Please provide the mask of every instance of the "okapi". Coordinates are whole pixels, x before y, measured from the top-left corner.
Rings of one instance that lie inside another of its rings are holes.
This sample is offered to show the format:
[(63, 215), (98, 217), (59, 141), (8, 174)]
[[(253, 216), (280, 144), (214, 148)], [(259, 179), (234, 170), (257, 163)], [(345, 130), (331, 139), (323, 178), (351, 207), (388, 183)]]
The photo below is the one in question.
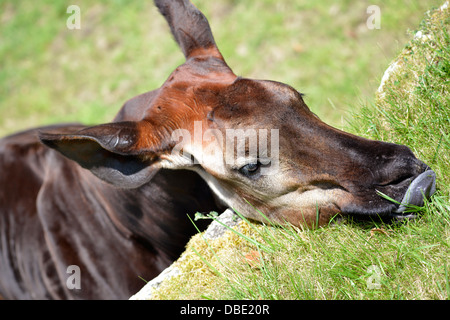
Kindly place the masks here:
[[(201, 12), (187, 0), (154, 0), (168, 24), (187, 61), (174, 71), (160, 88), (140, 95), (126, 102), (111, 123), (90, 126), (67, 124), (38, 128), (5, 137), (0, 142), (0, 207), (0, 295), (7, 299), (124, 299), (137, 292), (144, 283), (140, 278), (152, 279), (180, 255), (195, 229), (186, 214), (223, 210), (228, 206), (253, 220), (265, 220), (258, 211), (275, 224), (289, 223), (298, 226), (326, 226), (334, 216), (380, 217), (386, 219), (409, 217), (404, 204), (423, 205), (424, 197), (429, 197), (435, 190), (435, 174), (405, 146), (365, 139), (328, 126), (309, 110), (298, 91), (286, 84), (238, 77), (231, 70), (217, 47), (207, 20)], [(81, 289), (67, 286), (68, 267), (74, 265), (80, 269)], [(401, 206), (380, 196), (377, 191), (404, 202)]]

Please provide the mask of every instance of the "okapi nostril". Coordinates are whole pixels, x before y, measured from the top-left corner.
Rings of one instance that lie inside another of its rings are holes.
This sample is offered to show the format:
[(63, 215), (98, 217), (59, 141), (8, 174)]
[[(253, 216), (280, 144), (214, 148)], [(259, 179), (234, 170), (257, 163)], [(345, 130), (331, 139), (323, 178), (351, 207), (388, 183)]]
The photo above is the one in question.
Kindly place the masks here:
[(412, 181), (405, 194), (398, 209), (397, 208), (396, 213), (401, 213), (406, 210), (408, 205), (420, 206), (424, 206), (424, 198), (429, 198), (435, 193), (436, 189), (436, 176), (433, 170), (427, 170), (418, 176)]

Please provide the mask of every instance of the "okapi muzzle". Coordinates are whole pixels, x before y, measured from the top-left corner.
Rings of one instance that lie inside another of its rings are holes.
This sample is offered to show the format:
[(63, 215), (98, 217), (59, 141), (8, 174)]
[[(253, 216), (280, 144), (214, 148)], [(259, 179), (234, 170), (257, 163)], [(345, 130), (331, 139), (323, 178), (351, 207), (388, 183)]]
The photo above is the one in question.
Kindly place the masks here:
[[(405, 209), (410, 205), (420, 206), (435, 192), (435, 173), (405, 146), (366, 139), (329, 127), (308, 109), (300, 93), (288, 85), (276, 82), (249, 79), (236, 76), (226, 63), (215, 42), (207, 18), (188, 0), (155, 0), (156, 4), (169, 26), (186, 59), (185, 63), (177, 68), (160, 88), (143, 94), (128, 101), (111, 123), (86, 128), (73, 132), (41, 132), (40, 137), (42, 142), (88, 169), (99, 178), (121, 188), (137, 188), (150, 182), (159, 169), (195, 171), (205, 180), (212, 191), (223, 203), (247, 217), (258, 220), (265, 220), (257, 211), (261, 211), (273, 223), (291, 223), (295, 225), (326, 225), (335, 215), (353, 215), (359, 217), (401, 218), (410, 216)], [(395, 199), (398, 204), (381, 197), (380, 193)]]

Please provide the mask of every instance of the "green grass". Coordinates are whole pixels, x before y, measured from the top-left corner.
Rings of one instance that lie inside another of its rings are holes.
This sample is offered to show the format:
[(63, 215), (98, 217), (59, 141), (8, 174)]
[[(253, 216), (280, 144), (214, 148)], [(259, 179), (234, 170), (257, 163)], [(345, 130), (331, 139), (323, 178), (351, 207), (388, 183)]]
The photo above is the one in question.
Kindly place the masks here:
[[(233, 232), (228, 231), (225, 238), (216, 240), (204, 240), (200, 234), (192, 239), (178, 266), (182, 270), (182, 275), (171, 279), (154, 293), (153, 298), (158, 299), (362, 299), (450, 299), (449, 267), (450, 209), (447, 198), (435, 196), (432, 202), (427, 203), (420, 221), (409, 221), (400, 225), (383, 225), (369, 222), (361, 223), (350, 221), (315, 230), (257, 225), (244, 220)], [(374, 268), (380, 277), (371, 281)], [(379, 288), (370, 287), (369, 283), (380, 284)], [(249, 261), (249, 253), (258, 258)]]
[(349, 219), (315, 230), (270, 226), (243, 221), (222, 239), (205, 241), (201, 233), (192, 239), (181, 259), (176, 264), (182, 273), (164, 283), (152, 296), (156, 299), (388, 299), (450, 299), (450, 188), (449, 184), (450, 138), (449, 78), (450, 66), (450, 9), (443, 12), (437, 10), (430, 12), (420, 25), (420, 29), (431, 38), (427, 41), (412, 39), (397, 59), (402, 64), (391, 76), (385, 84), (383, 92), (379, 93), (373, 103), (364, 104), (351, 122), (351, 131), (370, 138), (392, 141), (409, 145), (419, 157), (427, 162), (437, 172), (437, 193), (421, 208), (411, 208), (419, 214), (418, 219), (395, 224), (386, 224), (374, 222), (356, 222)]
[[(448, 284), (448, 266), (439, 264), (448, 258), (448, 242), (438, 240), (435, 233), (428, 239), (424, 239), (423, 227), (429, 228), (431, 223), (434, 232), (448, 231), (448, 214), (447, 221), (428, 219), (419, 225), (410, 223), (400, 227), (384, 226), (385, 232), (372, 234), (369, 230), (376, 225), (363, 225), (350, 222), (325, 229), (315, 230), (298, 230), (291, 228), (275, 229), (268, 227), (261, 229), (260, 234), (265, 242), (270, 242), (273, 252), (263, 252), (259, 268), (250, 268), (244, 264), (240, 266), (239, 272), (228, 272), (227, 277), (233, 285), (227, 293), (226, 298), (275, 299), (444, 299), (449, 297)], [(368, 282), (371, 276), (370, 268), (378, 268), (380, 289), (369, 288)], [(221, 298), (225, 296), (220, 294), (210, 298)]]
[[(165, 22), (154, 7), (152, 1), (67, 1), (33, 0), (12, 1), (0, 0), (0, 136), (30, 127), (59, 122), (78, 122), (94, 124), (110, 121), (125, 101), (138, 94), (157, 88), (183, 60), (182, 54), (173, 41)], [(323, 1), (223, 0), (217, 1), (193, 0), (209, 19), (217, 42), (227, 61), (237, 74), (242, 76), (278, 80), (289, 84), (306, 94), (306, 103), (328, 123), (342, 127), (347, 110), (352, 110), (361, 96), (371, 97), (379, 82), (379, 76), (407, 40), (406, 30), (417, 26), (425, 11), (432, 5), (441, 5), (441, 0), (386, 1), (379, 4), (381, 9), (381, 29), (369, 30), (366, 26), (368, 1)], [(81, 30), (66, 29), (67, 6), (77, 4), (81, 10)]]

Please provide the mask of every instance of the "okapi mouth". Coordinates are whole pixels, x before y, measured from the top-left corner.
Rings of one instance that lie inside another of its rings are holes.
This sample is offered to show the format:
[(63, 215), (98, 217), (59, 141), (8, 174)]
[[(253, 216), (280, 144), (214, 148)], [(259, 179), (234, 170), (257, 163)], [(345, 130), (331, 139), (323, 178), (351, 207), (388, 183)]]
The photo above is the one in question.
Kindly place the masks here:
[(415, 207), (424, 207), (425, 199), (429, 199), (436, 192), (436, 173), (423, 163), (424, 171), (416, 176), (404, 180), (395, 185), (390, 187), (394, 189), (407, 190), (398, 194), (392, 197), (380, 190), (376, 190), (380, 198), (387, 197), (377, 206), (367, 207), (363, 207), (356, 205), (350, 205), (343, 208), (342, 213), (345, 215), (353, 216), (359, 219), (371, 219), (378, 218), (384, 221), (400, 221), (406, 219), (413, 219), (417, 217)]
[(422, 207), (424, 204), (424, 199), (428, 199), (435, 193), (436, 189), (436, 175), (434, 171), (429, 169), (422, 173), (417, 176), (411, 183), (406, 191), (400, 204), (398, 208), (393, 212), (394, 216), (401, 218), (407, 217), (411, 215), (406, 215), (402, 214), (408, 209), (408, 206), (415, 206)]

